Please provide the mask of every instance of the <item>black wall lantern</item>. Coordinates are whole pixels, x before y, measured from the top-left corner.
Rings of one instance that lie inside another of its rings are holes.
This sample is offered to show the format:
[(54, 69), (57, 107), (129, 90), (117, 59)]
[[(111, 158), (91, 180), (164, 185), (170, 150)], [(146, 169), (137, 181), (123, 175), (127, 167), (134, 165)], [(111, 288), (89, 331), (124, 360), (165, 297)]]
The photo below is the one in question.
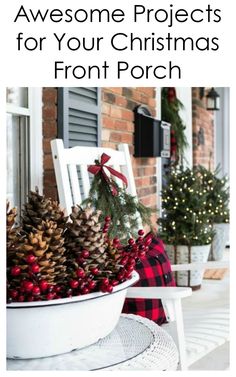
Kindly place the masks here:
[[(208, 110), (215, 111), (220, 109), (220, 97), (219, 95), (213, 87), (212, 87), (206, 96), (206, 101), (207, 99), (206, 105), (206, 109)], [(200, 88), (200, 98), (204, 98), (205, 88)]]
[(134, 147), (134, 157), (170, 157), (170, 124), (156, 119), (152, 117), (150, 112), (147, 106), (141, 105), (134, 108), (135, 119), (134, 124), (135, 122)]

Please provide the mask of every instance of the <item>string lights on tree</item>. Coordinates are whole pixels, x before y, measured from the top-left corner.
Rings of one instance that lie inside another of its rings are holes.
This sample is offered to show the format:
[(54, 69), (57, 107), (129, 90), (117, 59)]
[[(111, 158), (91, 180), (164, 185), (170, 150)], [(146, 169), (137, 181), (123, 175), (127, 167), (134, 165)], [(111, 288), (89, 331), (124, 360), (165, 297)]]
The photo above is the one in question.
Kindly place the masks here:
[(183, 168), (172, 168), (167, 177), (166, 185), (162, 193), (162, 199), (163, 215), (158, 221), (161, 227), (160, 231), (160, 235), (166, 244), (177, 245), (186, 245), (190, 246), (211, 244), (214, 234), (212, 227), (211, 220), (213, 214), (213, 210), (210, 211), (207, 202), (208, 192), (202, 182), (200, 174), (198, 172), (198, 168), (184, 170)]

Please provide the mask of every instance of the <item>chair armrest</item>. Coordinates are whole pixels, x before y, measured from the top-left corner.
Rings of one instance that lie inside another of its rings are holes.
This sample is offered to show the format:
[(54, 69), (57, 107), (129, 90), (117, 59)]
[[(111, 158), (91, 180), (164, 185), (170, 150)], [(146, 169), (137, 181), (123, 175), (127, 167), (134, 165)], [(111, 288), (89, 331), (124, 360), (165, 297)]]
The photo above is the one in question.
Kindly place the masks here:
[(218, 261), (200, 262), (195, 262), (187, 264), (175, 264), (171, 265), (172, 272), (173, 271), (181, 271), (201, 269), (211, 269), (224, 268), (228, 268), (229, 266), (229, 260), (221, 260), (223, 261)]
[(129, 298), (137, 298), (156, 299), (180, 299), (186, 297), (191, 296), (192, 292), (192, 288), (178, 287), (132, 287), (128, 289), (126, 297)]

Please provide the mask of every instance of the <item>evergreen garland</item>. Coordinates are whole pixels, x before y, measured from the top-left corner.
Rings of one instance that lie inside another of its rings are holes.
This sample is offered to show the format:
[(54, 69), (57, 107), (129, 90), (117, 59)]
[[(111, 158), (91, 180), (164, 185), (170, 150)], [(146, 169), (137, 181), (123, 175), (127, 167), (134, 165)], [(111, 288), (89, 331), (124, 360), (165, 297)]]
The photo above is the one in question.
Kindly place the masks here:
[(162, 87), (161, 102), (162, 120), (167, 122), (171, 124), (172, 147), (172, 151), (175, 153), (175, 158), (174, 165), (177, 165), (180, 161), (182, 164), (184, 151), (188, 144), (187, 139), (184, 132), (185, 128), (186, 128), (178, 112), (184, 107), (181, 101), (176, 97), (176, 93), (175, 88)]
[[(140, 215), (143, 225), (149, 225), (152, 230), (151, 219), (152, 209), (145, 206), (134, 196), (128, 194), (124, 188), (119, 187), (115, 181), (109, 176), (109, 182), (104, 178), (103, 174), (100, 172), (94, 176), (89, 193), (89, 197), (83, 201), (82, 205), (90, 205), (96, 209), (102, 211), (102, 217), (111, 216), (111, 223), (109, 231), (109, 237), (112, 238), (117, 237), (124, 241), (128, 239), (130, 236), (135, 237), (137, 236), (139, 227), (138, 220)], [(114, 195), (112, 188), (115, 188), (118, 194)], [(98, 161), (96, 161), (97, 165)]]
[(207, 208), (208, 193), (203, 184), (197, 169), (181, 169), (172, 168), (170, 172), (167, 176), (167, 182), (162, 194), (162, 200), (163, 216), (158, 219), (158, 223), (161, 227), (160, 234), (165, 243), (173, 245), (187, 245), (189, 246), (211, 244), (214, 234), (211, 223), (212, 213), (208, 212)]

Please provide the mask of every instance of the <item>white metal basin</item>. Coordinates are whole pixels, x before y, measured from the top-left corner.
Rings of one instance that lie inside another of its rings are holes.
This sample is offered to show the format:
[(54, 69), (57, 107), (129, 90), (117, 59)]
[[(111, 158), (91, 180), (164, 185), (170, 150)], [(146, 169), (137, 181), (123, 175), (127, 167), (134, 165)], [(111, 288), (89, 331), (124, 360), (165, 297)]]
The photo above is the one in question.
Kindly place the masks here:
[(138, 273), (134, 272), (131, 279), (115, 287), (112, 293), (106, 293), (98, 292), (76, 297), (45, 301), (18, 303), (12, 303), (7, 305), (7, 358), (21, 358), (19, 359), (45, 357), (64, 353), (87, 346), (108, 335), (115, 327), (119, 319), (128, 287), (138, 281), (139, 277)]

